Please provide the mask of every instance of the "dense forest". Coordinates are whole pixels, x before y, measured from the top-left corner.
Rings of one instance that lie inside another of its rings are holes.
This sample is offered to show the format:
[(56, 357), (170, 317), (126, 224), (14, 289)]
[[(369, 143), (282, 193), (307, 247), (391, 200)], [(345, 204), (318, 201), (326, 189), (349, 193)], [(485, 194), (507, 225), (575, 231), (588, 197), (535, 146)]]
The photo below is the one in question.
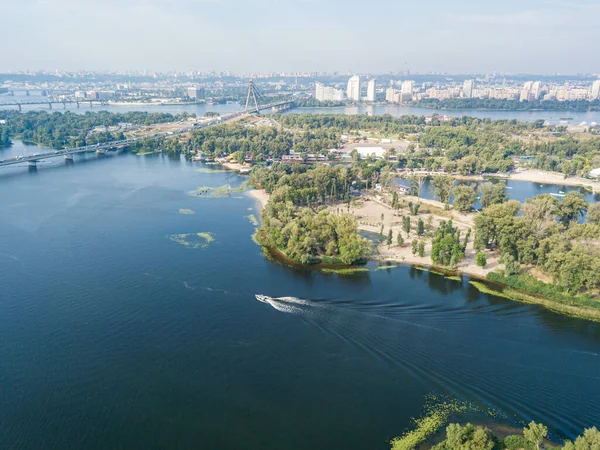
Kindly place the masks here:
[(325, 204), (337, 200), (349, 201), (350, 189), (354, 176), (351, 169), (340, 166), (335, 167), (321, 166), (309, 169), (301, 165), (275, 164), (272, 169), (255, 169), (252, 174), (251, 184), (258, 188), (263, 188), (272, 195), (262, 214), (262, 224), (257, 235), (259, 242), (266, 247), (275, 248), (282, 252), (289, 258), (302, 263), (328, 263), (348, 265), (365, 261), (371, 253), (371, 243), (359, 235), (356, 220), (352, 215), (331, 212)]
[(182, 120), (188, 117), (186, 113), (175, 115), (164, 113), (132, 112), (122, 113), (112, 113), (103, 111), (80, 114), (69, 112), (30, 111), (25, 113), (3, 110), (0, 114), (0, 120), (6, 120), (5, 124), (0, 126), (0, 136), (6, 131), (10, 136), (40, 145), (58, 149), (83, 146), (102, 142), (106, 142), (123, 138), (122, 133), (94, 133), (90, 135), (90, 131), (97, 127), (109, 127), (121, 124), (146, 125)]
[[(584, 294), (594, 296), (600, 291), (600, 217), (600, 203), (588, 204), (579, 192), (569, 192), (560, 201), (547, 193), (527, 199), (522, 205), (515, 200), (491, 205), (485, 208), (475, 218), (475, 248), (499, 249), (504, 264), (506, 277), (514, 277), (513, 281), (527, 282), (521, 274), (521, 265), (537, 267), (552, 277), (556, 293), (568, 295)], [(585, 214), (585, 222), (581, 222)]]
[(246, 154), (252, 155), (255, 161), (264, 161), (267, 156), (278, 157), (287, 154), (292, 150), (303, 152), (318, 151), (337, 147), (340, 142), (340, 135), (334, 130), (319, 128), (302, 131), (294, 131), (272, 127), (251, 127), (231, 124), (233, 125), (220, 125), (193, 131), (188, 145), (193, 149), (215, 157), (233, 154), (242, 160)]
[(554, 100), (526, 101), (495, 99), (462, 98), (438, 100), (440, 99), (425, 99), (412, 103), (416, 106), (439, 109), (453, 109), (457, 110), (480, 109), (521, 111), (526, 110), (569, 111), (582, 112), (600, 110), (600, 100), (589, 101), (583, 100), (558, 101)]

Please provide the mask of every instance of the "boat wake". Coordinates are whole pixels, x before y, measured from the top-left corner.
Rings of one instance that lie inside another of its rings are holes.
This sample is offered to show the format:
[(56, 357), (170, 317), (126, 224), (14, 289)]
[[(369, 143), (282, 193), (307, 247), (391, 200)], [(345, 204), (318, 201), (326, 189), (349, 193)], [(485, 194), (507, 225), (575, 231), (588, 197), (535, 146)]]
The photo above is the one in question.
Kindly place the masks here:
[(579, 431), (583, 424), (600, 422), (600, 412), (591, 407), (581, 407), (581, 382), (586, 383), (587, 387), (600, 389), (600, 379), (588, 369), (597, 365), (597, 356), (588, 354), (574, 354), (567, 348), (564, 357), (572, 363), (571, 367), (551, 364), (543, 344), (522, 342), (511, 340), (508, 332), (499, 335), (492, 330), (475, 336), (465, 329), (463, 320), (452, 321), (454, 317), (462, 317), (464, 312), (449, 309), (437, 312), (433, 321), (430, 310), (401, 306), (394, 311), (388, 306), (381, 316), (381, 306), (360, 304), (360, 309), (347, 303), (305, 300), (293, 297), (273, 297), (256, 294), (256, 299), (271, 306), (278, 311), (293, 315), (324, 332), (334, 335), (394, 370), (401, 371), (421, 384), (426, 390), (444, 393), (503, 413), (520, 421), (538, 420), (567, 436)]

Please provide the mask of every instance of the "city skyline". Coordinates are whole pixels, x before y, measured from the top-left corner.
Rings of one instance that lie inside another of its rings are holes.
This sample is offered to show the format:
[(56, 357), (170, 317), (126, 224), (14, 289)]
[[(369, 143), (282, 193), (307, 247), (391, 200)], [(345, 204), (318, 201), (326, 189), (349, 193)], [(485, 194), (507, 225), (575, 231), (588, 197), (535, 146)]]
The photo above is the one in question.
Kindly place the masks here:
[(600, 6), (589, 0), (562, 1), (534, 0), (525, 4), (512, 0), (496, 5), (485, 5), (469, 0), (462, 0), (451, 5), (435, 0), (425, 5), (413, 1), (399, 4), (386, 0), (375, 0), (366, 9), (362, 3), (352, 0), (342, 9), (337, 1), (283, 1), (259, 0), (251, 4), (238, 0), (186, 0), (175, 3), (167, 0), (134, 0), (101, 2), (66, 0), (25, 0), (3, 5), (4, 24), (0, 28), (0, 40), (11, 43), (0, 48), (0, 71), (37, 70), (132, 70), (167, 71), (206, 70), (247, 72), (266, 71), (352, 71), (356, 73), (416, 72), (475, 73), (493, 72), (512, 73), (598, 73), (600, 69), (594, 57), (594, 43), (600, 39), (600, 30), (595, 25)]

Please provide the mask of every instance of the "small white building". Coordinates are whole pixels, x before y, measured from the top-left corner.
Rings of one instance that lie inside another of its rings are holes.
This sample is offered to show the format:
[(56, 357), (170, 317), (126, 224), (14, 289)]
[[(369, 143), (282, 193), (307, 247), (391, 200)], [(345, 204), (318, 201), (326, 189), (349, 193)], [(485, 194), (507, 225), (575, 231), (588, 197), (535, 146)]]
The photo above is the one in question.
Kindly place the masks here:
[(359, 153), (360, 159), (366, 159), (371, 156), (373, 156), (377, 159), (379, 159), (383, 158), (385, 151), (386, 150), (381, 147), (356, 147), (357, 152)]
[(600, 168), (597, 168), (590, 171), (589, 176), (592, 178), (600, 178)]

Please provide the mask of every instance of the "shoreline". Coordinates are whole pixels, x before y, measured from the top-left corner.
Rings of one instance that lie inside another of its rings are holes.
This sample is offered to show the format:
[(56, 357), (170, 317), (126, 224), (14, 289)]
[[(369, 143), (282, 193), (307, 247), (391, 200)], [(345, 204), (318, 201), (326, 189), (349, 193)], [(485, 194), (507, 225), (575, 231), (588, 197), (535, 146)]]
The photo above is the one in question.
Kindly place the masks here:
[[(515, 302), (538, 305), (556, 313), (572, 317), (593, 321), (600, 322), (600, 311), (594, 308), (538, 294), (514, 287), (508, 284), (488, 279), (486, 275), (502, 268), (497, 251), (486, 251), (487, 264), (484, 268), (477, 266), (475, 262), (476, 251), (473, 247), (474, 238), (470, 239), (465, 258), (454, 270), (432, 264), (430, 257), (430, 246), (427, 246), (425, 256), (413, 255), (411, 245), (407, 241), (402, 247), (395, 244), (389, 246), (384, 242), (377, 245), (379, 255), (374, 255), (368, 260), (379, 263), (379, 267), (385, 268), (384, 264), (388, 263), (398, 266), (414, 267), (450, 278), (454, 277), (465, 276), (469, 278), (469, 283), (481, 293), (499, 296)], [(374, 217), (366, 217), (367, 220), (378, 220), (382, 208), (388, 211), (388, 229), (396, 227), (397, 232), (401, 226), (399, 219), (388, 206), (370, 199), (366, 199), (365, 203), (371, 202), (366, 207), (373, 209)], [(362, 215), (357, 217), (356, 211), (365, 212), (364, 204), (359, 207), (353, 206), (350, 213), (356, 218), (359, 231), (379, 233), (379, 225), (371, 225), (361, 222)], [(270, 195), (263, 190), (252, 189), (244, 193), (253, 198), (258, 206), (258, 212), (262, 211), (268, 202)], [(472, 226), (472, 221), (470, 217), (461, 215), (457, 218), (452, 214), (455, 225), (463, 228)], [(447, 220), (449, 217), (436, 217), (436, 220)], [(480, 289), (476, 283), (485, 285), (485, 289)], [(435, 201), (430, 201), (431, 206), (437, 206)]]
[(264, 189), (262, 190), (252, 189), (245, 192), (246, 195), (254, 199), (256, 203), (259, 207), (257, 212), (262, 212), (268, 202), (270, 195), (266, 193)]

